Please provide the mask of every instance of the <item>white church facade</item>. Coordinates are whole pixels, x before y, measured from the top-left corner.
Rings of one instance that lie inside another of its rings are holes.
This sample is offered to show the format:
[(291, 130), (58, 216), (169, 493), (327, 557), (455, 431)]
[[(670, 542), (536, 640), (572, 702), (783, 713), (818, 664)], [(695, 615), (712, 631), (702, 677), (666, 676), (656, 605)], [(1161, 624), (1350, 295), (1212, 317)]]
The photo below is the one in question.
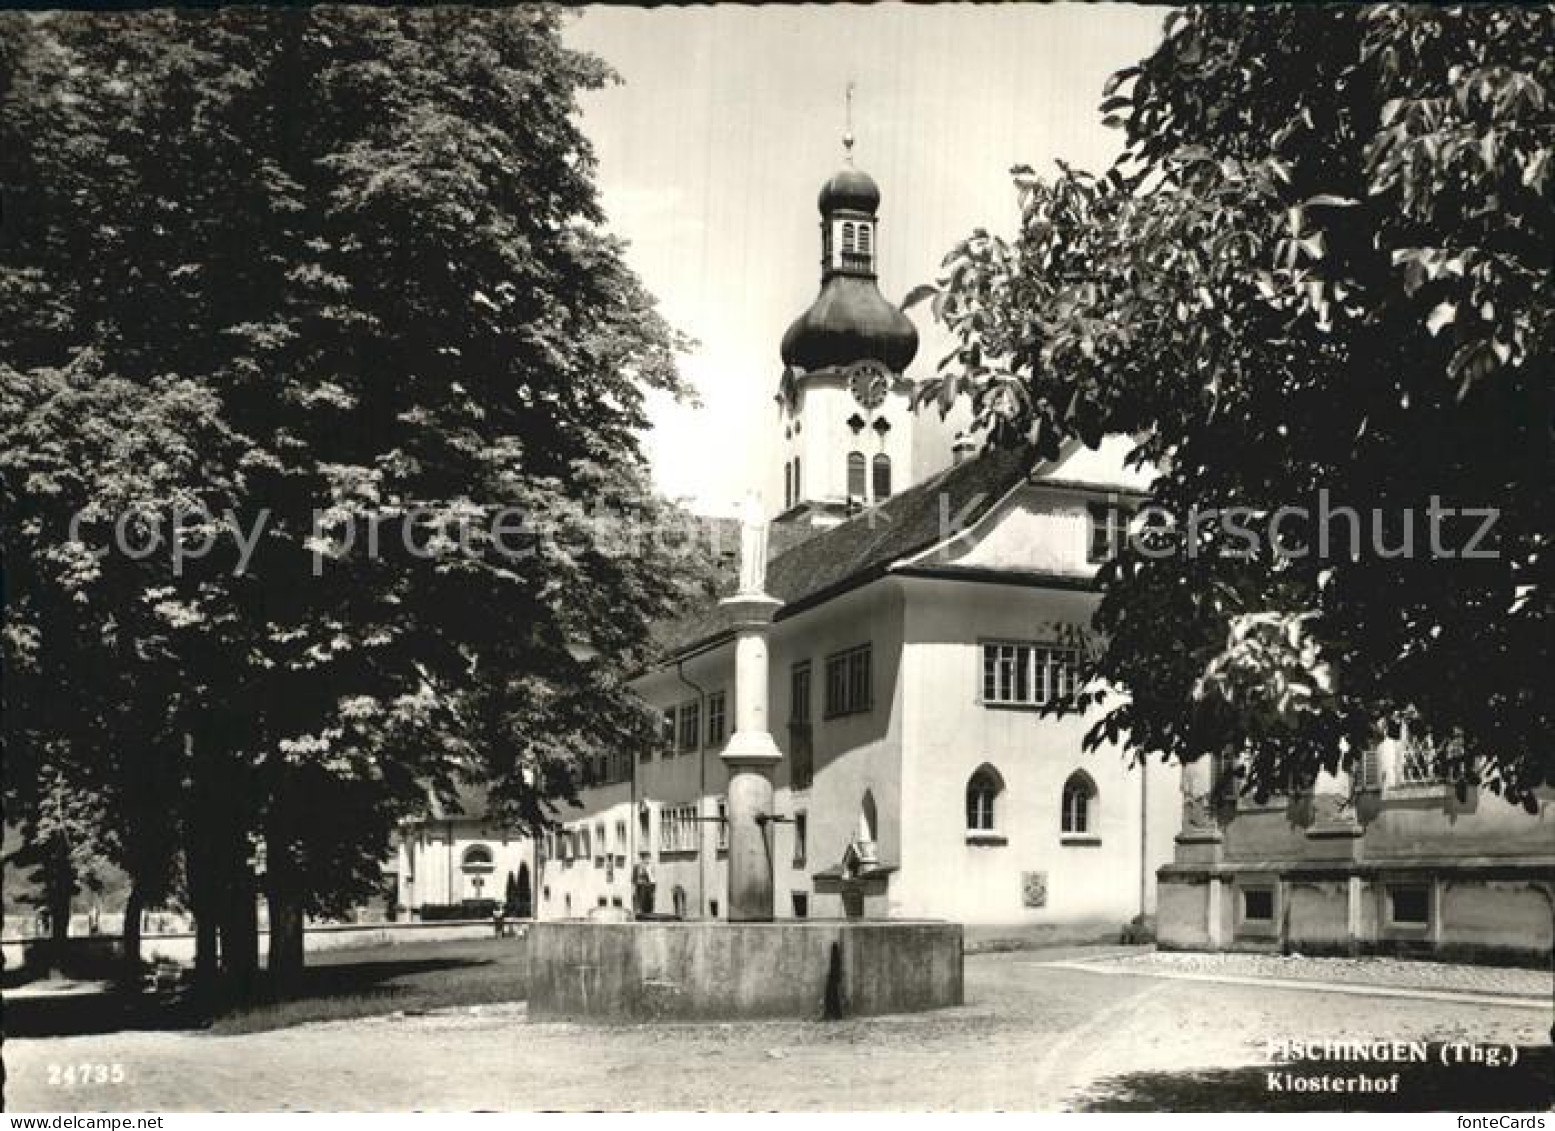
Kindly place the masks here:
[[(768, 725), (782, 754), (765, 828), (777, 917), (894, 916), (1051, 925), (1059, 929), (1108, 934), (1155, 907), (1155, 870), (1169, 860), (1181, 810), (1176, 771), (1131, 767), (1119, 749), (1082, 750), (1089, 719), (1043, 711), (1070, 690), (1096, 596), (1092, 579), (1116, 510), (1134, 500), (1143, 484), (1122, 470), (1121, 443), (1040, 463), (1027, 451), (977, 453), (954, 433), (960, 417), (910, 411), (908, 369), (917, 351), (917, 329), (877, 289), (875, 273), (879, 195), (872, 179), (849, 165), (821, 193), (823, 267), (821, 293), (784, 337), (775, 427), (778, 457), (767, 489), (771, 547), (765, 587), (781, 603), (768, 635)], [(578, 807), (521, 855), (532, 862), (534, 913), (539, 918), (627, 915), (646, 896), (654, 914), (696, 919), (728, 914), (725, 749), (736, 713), (735, 634), (714, 602), (665, 629), (663, 659), (634, 685), (663, 715), (663, 743), (651, 753), (600, 752)], [(449, 843), (449, 861), (468, 847)], [(653, 885), (634, 893), (634, 876)]]
[[(821, 189), (822, 289), (784, 337), (768, 480), (766, 591), (780, 603), (762, 641), (766, 651), (765, 725), (779, 751), (761, 824), (776, 917), (894, 916), (1050, 927), (1057, 934), (1101, 936), (1156, 910), (1163, 947), (1357, 953), (1376, 950), (1547, 960), (1551, 946), (1550, 797), (1528, 814), (1482, 791), (1454, 794), (1407, 743), (1391, 741), (1366, 756), (1363, 780), (1326, 776), (1301, 798), (1256, 803), (1226, 790), (1209, 759), (1189, 766), (1130, 765), (1119, 748), (1083, 749), (1092, 718), (1045, 710), (1069, 691), (1098, 598), (1093, 575), (1147, 483), (1123, 465), (1123, 439), (1040, 462), (1027, 451), (979, 451), (959, 431), (967, 417), (910, 410), (917, 329), (876, 287), (879, 189), (850, 163)], [(439, 815), (403, 830), (397, 900), (405, 912), (497, 894), (511, 872), (520, 908), (542, 918), (650, 915), (714, 919), (729, 916), (728, 748), (737, 711), (736, 630), (715, 598), (661, 632), (662, 659), (634, 685), (664, 720), (657, 750), (598, 752), (578, 806), (538, 840), (509, 836), (480, 817)]]

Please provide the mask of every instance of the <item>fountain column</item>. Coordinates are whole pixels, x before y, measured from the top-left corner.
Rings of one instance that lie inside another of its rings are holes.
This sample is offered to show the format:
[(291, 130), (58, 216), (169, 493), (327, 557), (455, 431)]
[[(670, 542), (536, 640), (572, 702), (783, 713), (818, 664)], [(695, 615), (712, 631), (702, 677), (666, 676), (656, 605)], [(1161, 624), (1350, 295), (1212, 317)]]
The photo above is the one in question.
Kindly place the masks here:
[(735, 728), (721, 756), (729, 772), (726, 817), (728, 824), (728, 919), (732, 922), (768, 922), (774, 918), (773, 865), (770, 836), (773, 795), (772, 775), (782, 756), (771, 735), (768, 713), (769, 669), (767, 638), (773, 618), (783, 603), (764, 592), (768, 535), (758, 499), (747, 498), (741, 540), (740, 591), (720, 603), (735, 632)]

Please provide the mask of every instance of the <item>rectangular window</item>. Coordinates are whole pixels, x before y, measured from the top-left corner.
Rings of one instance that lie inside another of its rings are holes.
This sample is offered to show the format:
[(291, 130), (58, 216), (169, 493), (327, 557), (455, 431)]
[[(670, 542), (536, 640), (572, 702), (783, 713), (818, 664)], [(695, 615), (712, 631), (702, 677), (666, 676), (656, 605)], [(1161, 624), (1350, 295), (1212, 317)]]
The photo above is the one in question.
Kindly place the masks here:
[(1078, 683), (1079, 652), (1072, 648), (1017, 642), (985, 642), (983, 646), (982, 698), (984, 704), (1039, 706), (1047, 704), (1055, 698), (1062, 700), (1073, 695)]
[(717, 841), (716, 846), (718, 851), (727, 851), (729, 846), (729, 829), (727, 803), (726, 798), (720, 797), (716, 800), (717, 832)]
[(1274, 892), (1272, 888), (1243, 888), (1242, 893), (1244, 922), (1257, 923), (1268, 923), (1274, 920)]
[[(675, 709), (671, 708), (663, 711), (662, 715), (661, 736), (661, 746), (665, 753), (672, 752), (675, 748), (677, 732), (677, 714)], [(640, 761), (649, 763), (652, 759), (653, 753), (651, 749), (644, 749), (640, 756)]]
[(697, 750), (700, 728), (700, 704), (693, 700), (681, 705), (679, 709), (679, 735), (677, 747), (682, 754)]
[(627, 825), (626, 820), (617, 820), (615, 824), (615, 838), (614, 853), (623, 863), (628, 850)]
[(811, 720), (811, 667), (809, 661), (803, 661), (793, 665), (791, 669), (791, 695), (790, 722), (808, 724)]
[(721, 748), (725, 741), (727, 724), (726, 711), (726, 693), (721, 691), (709, 696), (708, 701), (707, 746), (714, 749)]
[(1389, 886), (1390, 923), (1394, 925), (1416, 927), (1428, 926), (1430, 922), (1430, 888), (1424, 885)]
[(794, 665), (791, 669), (789, 739), (790, 779), (793, 789), (809, 789), (813, 779), (813, 732), (811, 722), (811, 668), (808, 660)]
[(697, 818), (697, 806), (693, 804), (667, 805), (660, 810), (659, 831), (659, 848), (661, 853), (693, 853), (697, 851), (697, 832), (699, 825)]
[(1100, 564), (1117, 555), (1125, 543), (1131, 511), (1127, 508), (1114, 504), (1094, 502), (1088, 505), (1089, 519), (1089, 533), (1087, 561), (1092, 564)]
[(1445, 779), (1438, 767), (1441, 761), (1462, 757), (1461, 739), (1439, 740), (1427, 733), (1419, 723), (1406, 722), (1402, 729), (1398, 745), (1397, 768), (1397, 785), (1433, 785), (1442, 783)]
[(797, 919), (806, 919), (808, 915), (808, 892), (792, 892), (793, 917)]
[(796, 868), (801, 868), (806, 865), (807, 855), (807, 838), (808, 828), (807, 813), (803, 811), (796, 811), (794, 818), (794, 840), (792, 864)]
[(871, 646), (867, 644), (829, 656), (826, 661), (826, 696), (825, 711), (827, 718), (869, 711), (872, 705)]

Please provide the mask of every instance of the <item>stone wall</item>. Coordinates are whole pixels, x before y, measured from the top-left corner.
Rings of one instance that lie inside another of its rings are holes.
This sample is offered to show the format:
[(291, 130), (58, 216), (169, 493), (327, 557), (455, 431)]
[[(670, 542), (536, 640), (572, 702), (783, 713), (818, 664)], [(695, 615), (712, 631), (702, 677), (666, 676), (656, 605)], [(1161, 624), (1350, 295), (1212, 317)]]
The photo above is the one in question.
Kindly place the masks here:
[[(365, 924), (324, 924), (307, 927), (304, 938), (305, 951), (309, 953), (397, 944), (472, 939), (491, 936), (494, 928), (489, 920), (476, 921), (412, 922)], [(142, 941), (141, 954), (147, 962), (161, 959), (187, 965), (194, 963), (195, 937), (193, 932), (145, 936)], [(80, 955), (107, 956), (117, 951), (121, 943), (120, 935), (73, 936), (66, 942), (70, 952)], [(45, 939), (4, 939), (2, 950), (6, 969), (14, 969), (24, 965), (48, 943)], [(268, 943), (268, 931), (260, 931), (260, 954), (265, 954)]]

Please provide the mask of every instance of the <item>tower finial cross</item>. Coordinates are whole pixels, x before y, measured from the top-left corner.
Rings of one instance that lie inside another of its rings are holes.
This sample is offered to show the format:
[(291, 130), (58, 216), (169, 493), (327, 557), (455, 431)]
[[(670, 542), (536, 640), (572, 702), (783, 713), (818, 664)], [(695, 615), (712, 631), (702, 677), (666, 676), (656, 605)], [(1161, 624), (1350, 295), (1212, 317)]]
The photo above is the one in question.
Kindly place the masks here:
[(852, 165), (852, 152), (854, 143), (853, 124), (853, 100), (855, 85), (851, 79), (847, 84), (845, 96), (845, 132), (843, 138), (846, 164)]

